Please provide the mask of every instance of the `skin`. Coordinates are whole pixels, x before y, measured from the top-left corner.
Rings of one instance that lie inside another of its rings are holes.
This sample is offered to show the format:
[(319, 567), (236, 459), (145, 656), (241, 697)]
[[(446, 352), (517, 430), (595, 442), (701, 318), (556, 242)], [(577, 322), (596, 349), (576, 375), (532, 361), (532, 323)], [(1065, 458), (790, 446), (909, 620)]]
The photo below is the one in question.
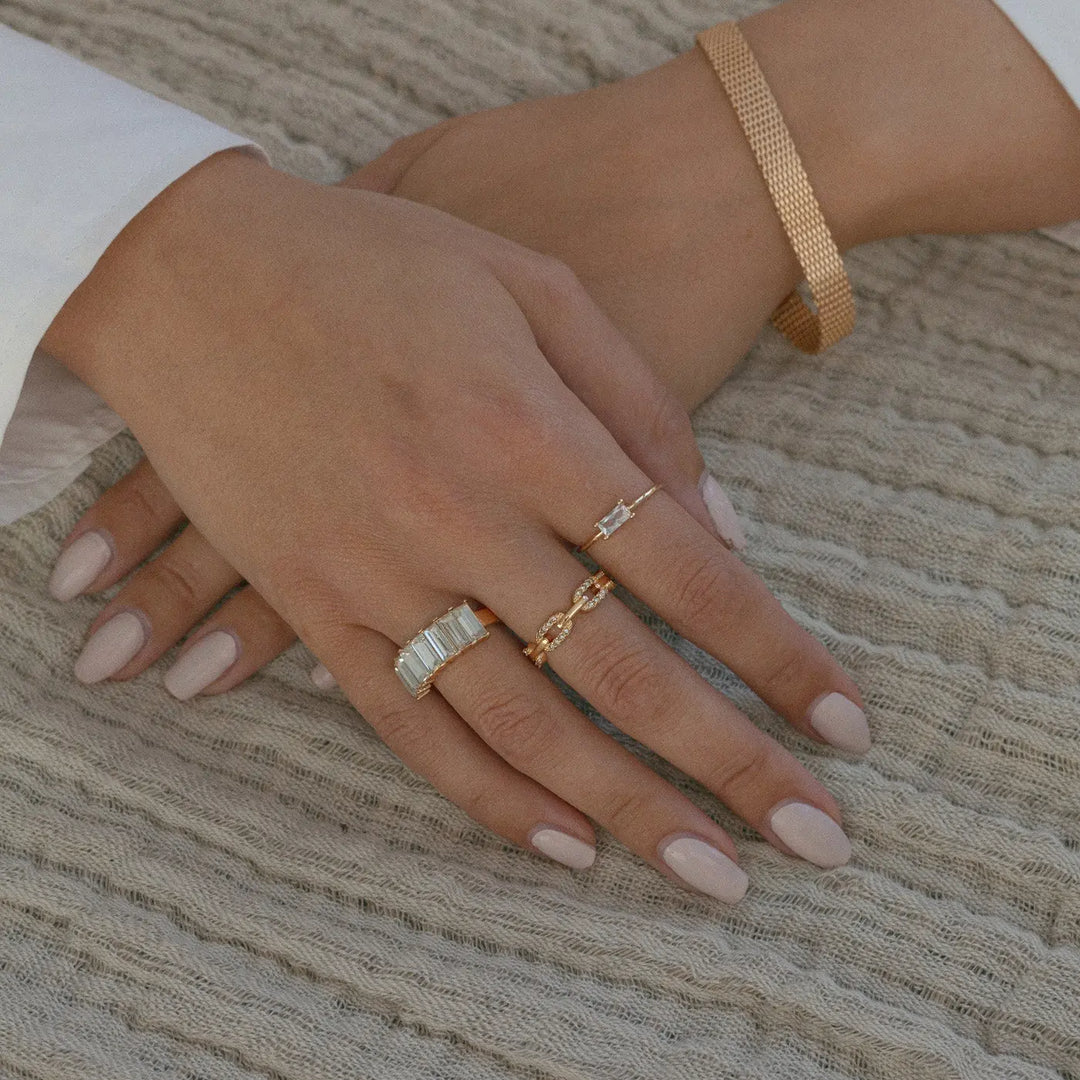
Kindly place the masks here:
[[(568, 263), (591, 295), (684, 406), (696, 405), (730, 371), (800, 274), (737, 124), (704, 57), (694, 50), (651, 72), (595, 91), (461, 118), (403, 141), (344, 184), (431, 204)], [(867, 19), (865, 0), (792, 0), (742, 23), (783, 110), (840, 247), (917, 231), (961, 232), (1034, 227), (1080, 216), (1080, 114), (1041, 61), (989, 0), (881, 0)], [(476, 741), (475, 700), (450, 713), (464, 664), (440, 677), (443, 732), (458, 754), (441, 774), (408, 742), (408, 721), (395, 725), (400, 756), (483, 822), (518, 843), (536, 820), (558, 820), (584, 839), (592, 834), (569, 804), (597, 816), (574, 795), (557, 807), (519, 779), (537, 772), (517, 755), (512, 777)], [(207, 511), (208, 534), (190, 525), (157, 561), (140, 571), (94, 623), (97, 627), (121, 606), (148, 611), (154, 639), (118, 677), (133, 676), (179, 639), (240, 576), (228, 550), (211, 541), (219, 520)], [(120, 580), (183, 522), (191, 498), (180, 477), (201, 470), (191, 461), (176, 464), (176, 481), (144, 464), (103, 497), (80, 523), (71, 539), (92, 527), (112, 531), (118, 554), (92, 589)], [(297, 618), (268, 578), (270, 608), (251, 587), (243, 589), (190, 639), (224, 626), (244, 642), (243, 656), (208, 692), (229, 689), (291, 642)], [(755, 643), (736, 660), (746, 670), (782, 669), (775, 644), (791, 632), (774, 601), (755, 583), (726, 639), (714, 613), (704, 605), (695, 621), (661, 610), (677, 628), (727, 661), (736, 638)], [(719, 793), (768, 836), (761, 814), (776, 801), (776, 760), (744, 773), (741, 799), (679, 757), (678, 747), (650, 742), (647, 720), (621, 724)], [(855, 689), (800, 637), (791, 692), (782, 695), (759, 677), (754, 689), (804, 730), (810, 691), (832, 681), (854, 697)], [(501, 815), (483, 817), (461, 777), (482, 760), (504, 792)], [(692, 452), (677, 466), (652, 449), (623, 447), (654, 477), (661, 468), (684, 478), (680, 501), (701, 521), (687, 484), (696, 464)], [(638, 801), (635, 826), (615, 833), (648, 858), (649, 843), (680, 816), (646, 810)], [(395, 641), (415, 630), (439, 605), (417, 600), (418, 618), (390, 629), (364, 656), (388, 671)], [(586, 683), (594, 660), (583, 620), (572, 648), (553, 654)], [(369, 719), (377, 705), (344, 658), (332, 669)], [(515, 697), (519, 714), (532, 714), (550, 747), (553, 714), (570, 720), (553, 700), (542, 718), (525, 698)], [(612, 759), (612, 793), (643, 781), (632, 761)], [(720, 705), (689, 694), (690, 673), (671, 673), (681, 703), (708, 711)], [(597, 354), (581, 348), (563, 367), (587, 382)], [(619, 438), (635, 427), (619, 423), (625, 400), (601, 418)], [(561, 527), (570, 532), (612, 499), (600, 497)], [(807, 788), (815, 803), (837, 818), (836, 808), (819, 788)], [(328, 586), (315, 568), (298, 592)], [(383, 563), (371, 578), (394, 576), (386, 544)], [(520, 578), (523, 550), (504, 569)], [(635, 549), (644, 543), (642, 520), (635, 523)], [(338, 523), (348, 536), (356, 523), (343, 515)], [(515, 629), (529, 637), (534, 626), (525, 618)], [(500, 528), (519, 529), (520, 516), (511, 516)], [(497, 686), (503, 666), (494, 663), (490, 676)], [(401, 713), (388, 695), (382, 708)], [(557, 510), (545, 506), (548, 530)], [(595, 383), (618, 386), (624, 375)]]

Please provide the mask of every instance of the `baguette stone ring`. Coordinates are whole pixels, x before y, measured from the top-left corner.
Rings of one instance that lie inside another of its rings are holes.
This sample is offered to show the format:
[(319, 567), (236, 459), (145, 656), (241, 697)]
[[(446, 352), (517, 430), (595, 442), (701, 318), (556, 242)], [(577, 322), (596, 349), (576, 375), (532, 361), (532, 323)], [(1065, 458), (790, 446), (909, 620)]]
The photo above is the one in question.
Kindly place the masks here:
[(584, 552), (595, 543), (610, 536), (625, 523), (635, 516), (633, 511), (654, 494), (661, 489), (662, 485), (656, 484), (628, 505), (621, 499), (616, 503), (615, 507), (595, 523), (597, 531), (590, 539), (578, 547), (578, 552)]
[(417, 699), (424, 697), (430, 690), (436, 675), (440, 670), (470, 648), (489, 636), (487, 627), (499, 621), (498, 617), (487, 608), (473, 609), (467, 602), (463, 602), (432, 622), (400, 649), (395, 661), (394, 670), (410, 694)]

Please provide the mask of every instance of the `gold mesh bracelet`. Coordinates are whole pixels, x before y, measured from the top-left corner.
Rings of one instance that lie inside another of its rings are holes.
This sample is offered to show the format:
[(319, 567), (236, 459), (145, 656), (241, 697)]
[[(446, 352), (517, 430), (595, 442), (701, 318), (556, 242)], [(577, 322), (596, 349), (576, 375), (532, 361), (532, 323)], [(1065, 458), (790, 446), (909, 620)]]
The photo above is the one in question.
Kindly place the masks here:
[(726, 21), (700, 33), (696, 41), (716, 71), (750, 145), (807, 282), (817, 313), (804, 302), (797, 291), (791, 293), (773, 313), (772, 323), (801, 350), (810, 353), (819, 353), (852, 332), (855, 315), (851, 286), (840, 255), (775, 98), (738, 24)]

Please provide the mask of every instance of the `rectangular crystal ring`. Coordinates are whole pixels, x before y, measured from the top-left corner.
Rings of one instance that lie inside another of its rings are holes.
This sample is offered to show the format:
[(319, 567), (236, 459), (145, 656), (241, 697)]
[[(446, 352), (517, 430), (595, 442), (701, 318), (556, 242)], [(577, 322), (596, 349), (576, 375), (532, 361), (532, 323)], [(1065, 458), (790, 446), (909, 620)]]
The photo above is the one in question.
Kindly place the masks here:
[(609, 512), (598, 520), (595, 524), (597, 531), (589, 540), (579, 546), (577, 550), (583, 552), (600, 540), (608, 538), (623, 525), (634, 517), (634, 510), (657, 491), (661, 489), (661, 485), (656, 484), (628, 505), (621, 498)]
[(489, 631), (468, 603), (463, 603), (449, 611), (420, 632), (400, 650), (395, 661), (395, 672), (411, 695), (419, 699), (429, 691), (436, 673), (444, 666), (469, 648), (489, 635)]

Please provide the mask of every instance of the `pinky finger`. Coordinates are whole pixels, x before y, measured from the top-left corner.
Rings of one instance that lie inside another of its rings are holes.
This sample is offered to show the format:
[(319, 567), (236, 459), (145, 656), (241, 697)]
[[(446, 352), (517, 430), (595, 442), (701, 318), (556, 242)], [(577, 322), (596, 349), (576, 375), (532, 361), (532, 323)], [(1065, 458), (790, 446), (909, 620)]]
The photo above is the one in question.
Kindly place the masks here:
[(199, 694), (215, 694), (230, 690), (282, 653), (296, 638), (294, 631), (261, 597), (251, 586), (245, 585), (231, 597), (201, 626), (186, 641), (179, 656), (164, 676), (164, 686), (178, 700), (187, 700)]

